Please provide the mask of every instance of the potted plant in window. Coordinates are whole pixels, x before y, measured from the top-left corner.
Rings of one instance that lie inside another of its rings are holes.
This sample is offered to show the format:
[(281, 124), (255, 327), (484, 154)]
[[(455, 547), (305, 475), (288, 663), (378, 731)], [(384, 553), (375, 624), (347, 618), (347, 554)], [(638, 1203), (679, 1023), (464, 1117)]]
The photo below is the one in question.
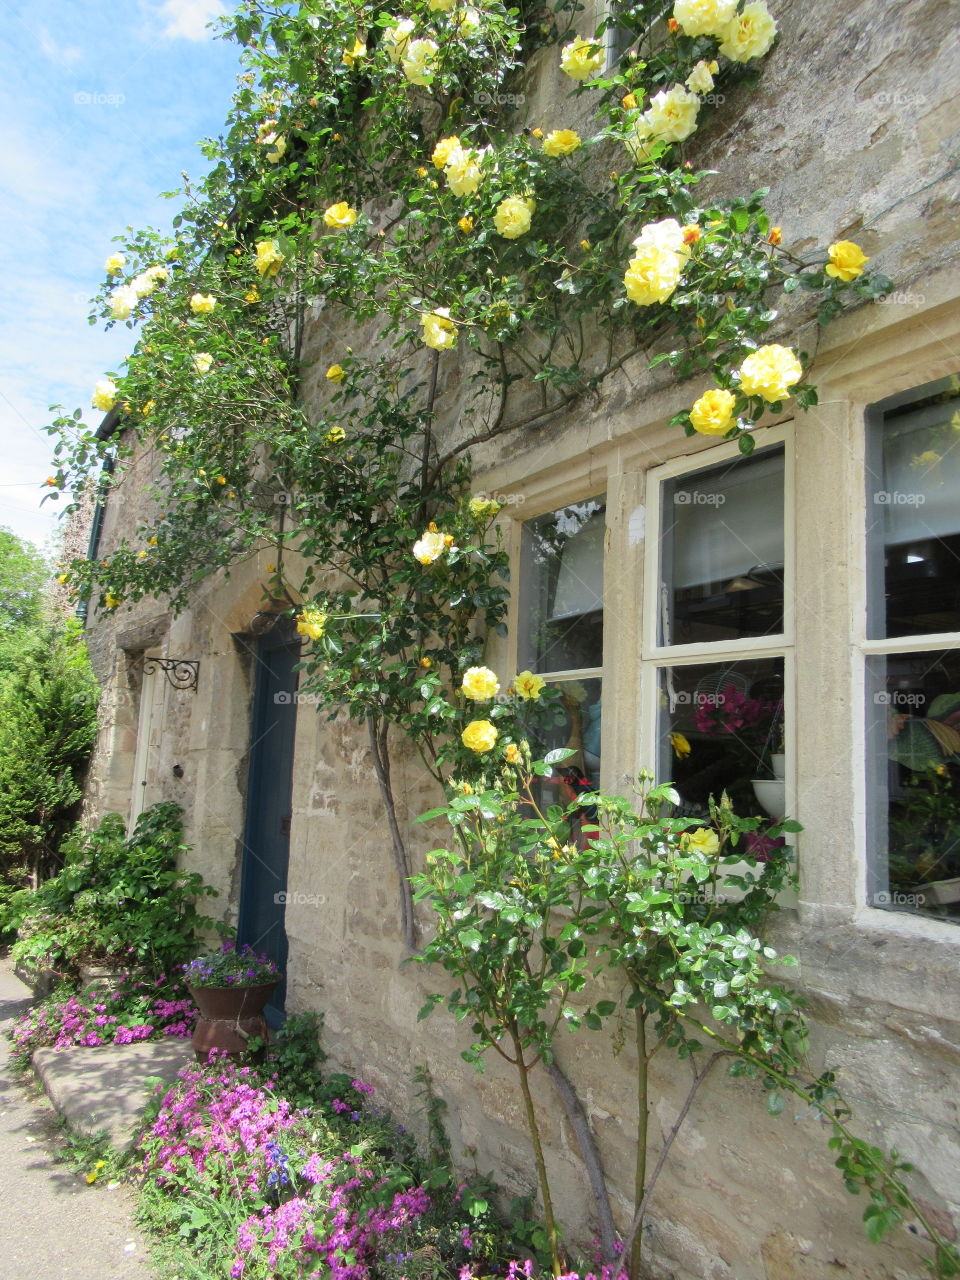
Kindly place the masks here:
[(786, 817), (785, 774), (785, 758), (783, 750), (783, 700), (762, 697), (758, 686), (749, 692), (732, 681), (723, 684), (708, 695), (698, 690), (695, 724), (698, 731), (712, 738), (724, 741), (727, 750), (743, 770), (742, 777), (749, 778), (756, 799), (769, 816), (780, 822)]
[(213, 1049), (236, 1056), (245, 1052), (250, 1038), (269, 1039), (263, 1010), (282, 976), (272, 960), (247, 946), (238, 947), (229, 940), (218, 950), (201, 955), (183, 967), (185, 983), (200, 1013), (192, 1038), (192, 1046), (201, 1062), (207, 1060)]

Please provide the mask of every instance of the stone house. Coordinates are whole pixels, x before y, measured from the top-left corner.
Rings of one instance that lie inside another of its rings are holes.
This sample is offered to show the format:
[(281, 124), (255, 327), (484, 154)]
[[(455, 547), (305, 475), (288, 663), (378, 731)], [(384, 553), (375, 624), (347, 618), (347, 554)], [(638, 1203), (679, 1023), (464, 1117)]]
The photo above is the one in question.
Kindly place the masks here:
[[(490, 653), (502, 679), (527, 666), (566, 688), (580, 767), (614, 791), (645, 766), (674, 779), (692, 813), (716, 785), (737, 786), (745, 801), (798, 818), (799, 893), (777, 920), (775, 946), (799, 959), (795, 980), (810, 1004), (816, 1059), (836, 1068), (870, 1135), (917, 1163), (919, 1192), (948, 1232), (960, 1209), (960, 799), (955, 720), (960, 703), (960, 300), (956, 91), (958, 30), (948, 0), (853, 0), (843, 8), (818, 0), (775, 6), (782, 37), (755, 94), (730, 102), (692, 144), (696, 164), (721, 169), (709, 190), (719, 200), (769, 185), (768, 207), (797, 249), (853, 237), (893, 281), (896, 292), (818, 332), (800, 309), (788, 321), (810, 351), (821, 404), (804, 414), (788, 410), (760, 430), (753, 458), (665, 424), (694, 397), (664, 370), (627, 364), (597, 396), (518, 438), (506, 436), (474, 452), (475, 489), (499, 497), (513, 569), (509, 633)], [(454, 1150), (469, 1148), (513, 1190), (531, 1187), (522, 1116), (498, 1067), (476, 1077), (458, 1058), (462, 1045), (445, 1016), (415, 1023), (430, 982), (419, 968), (404, 964), (386, 830), (364, 737), (345, 720), (326, 721), (296, 695), (298, 644), (261, 609), (268, 552), (231, 573), (207, 579), (179, 617), (157, 600), (87, 619), (91, 656), (106, 690), (104, 722), (88, 793), (89, 811), (129, 814), (163, 798), (186, 810), (191, 864), (219, 889), (221, 909), (246, 939), (286, 957), (286, 1011), (323, 1010), (327, 1049), (335, 1062), (363, 1073), (400, 1112), (411, 1107), (413, 1068), (427, 1061), (450, 1113)], [(765, 1115), (753, 1084), (717, 1075), (703, 1091), (660, 1182), (648, 1223), (649, 1256), (677, 1280), (785, 1280), (839, 1276), (915, 1280), (923, 1268), (907, 1237), (869, 1246), (814, 1118)], [(599, 1145), (626, 1198), (632, 1169), (629, 1046), (614, 1060), (605, 1041), (582, 1038), (560, 1045), (564, 1065), (583, 1093)], [(590, 1207), (579, 1150), (544, 1079), (538, 1101), (561, 1213), (573, 1234), (590, 1235)], [(713, 714), (729, 698), (759, 701), (756, 761), (725, 756)], [(101, 511), (96, 556), (134, 524), (141, 490), (130, 476)], [(657, 1071), (652, 1123), (666, 1134), (677, 1115), (681, 1067), (663, 1057)], [(532, 80), (523, 124), (555, 114), (566, 88), (544, 63)], [(401, 758), (399, 792), (408, 821), (436, 800), (412, 759)], [(441, 392), (453, 431), (459, 383), (451, 372)], [(323, 369), (326, 337), (318, 324), (310, 351)], [(683, 735), (692, 751), (679, 759), (669, 735)]]

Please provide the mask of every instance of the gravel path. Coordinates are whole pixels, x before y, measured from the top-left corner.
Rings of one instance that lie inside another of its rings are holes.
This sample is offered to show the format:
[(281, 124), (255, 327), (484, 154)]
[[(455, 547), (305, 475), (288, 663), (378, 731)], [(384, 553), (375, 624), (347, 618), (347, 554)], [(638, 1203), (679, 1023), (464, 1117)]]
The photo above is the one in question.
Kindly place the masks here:
[[(83, 1177), (55, 1160), (56, 1130), (53, 1111), (45, 1101), (37, 1101), (13, 1078), (9, 1066), (9, 1043), (0, 1036), (0, 1275), (3, 1280), (156, 1280), (156, 1273), (149, 1263), (145, 1241), (134, 1225), (132, 1195), (122, 1186), (111, 1191), (100, 1185), (88, 1186)], [(0, 966), (0, 1027), (31, 1004), (30, 993), (3, 962)]]

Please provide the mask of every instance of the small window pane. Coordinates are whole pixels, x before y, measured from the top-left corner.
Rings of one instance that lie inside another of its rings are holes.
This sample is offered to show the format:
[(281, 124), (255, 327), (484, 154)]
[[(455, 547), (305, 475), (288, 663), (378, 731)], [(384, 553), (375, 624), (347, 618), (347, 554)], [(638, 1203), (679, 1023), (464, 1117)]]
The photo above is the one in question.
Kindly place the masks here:
[(702, 643), (782, 633), (784, 589), (784, 453), (782, 448), (686, 474), (664, 483), (661, 540), (661, 611), (659, 621), (659, 643), (667, 645)]
[(605, 524), (605, 505), (602, 496), (568, 506), (523, 524), (521, 559), (521, 613), (519, 643), (519, 665), (540, 673), (593, 669), (602, 667), (603, 617), (603, 559)]
[(960, 920), (960, 648), (919, 654), (896, 654), (868, 660), (868, 739), (871, 750), (872, 831), (870, 844), (876, 852), (868, 901), (873, 906), (932, 914)]
[(783, 732), (784, 666), (782, 657), (704, 665), (677, 666), (660, 671), (657, 776), (660, 781), (672, 781), (681, 796), (679, 815), (701, 818), (708, 817), (710, 796), (718, 800), (726, 790), (739, 816), (784, 817), (786, 804)]
[(873, 639), (960, 631), (960, 379), (954, 376), (876, 405), (869, 411), (867, 499), (870, 561), (870, 635)]

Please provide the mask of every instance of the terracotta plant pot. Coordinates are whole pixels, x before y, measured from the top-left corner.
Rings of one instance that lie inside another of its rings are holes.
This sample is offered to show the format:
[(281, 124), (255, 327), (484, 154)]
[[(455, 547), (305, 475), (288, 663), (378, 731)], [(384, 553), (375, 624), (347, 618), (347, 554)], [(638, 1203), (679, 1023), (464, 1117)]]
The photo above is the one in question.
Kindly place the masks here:
[(272, 993), (278, 984), (279, 978), (266, 983), (250, 986), (218, 987), (188, 985), (187, 989), (197, 1005), (201, 1015), (194, 1030), (191, 1042), (199, 1061), (207, 1061), (212, 1049), (234, 1056), (238, 1056), (248, 1053), (248, 1042), (251, 1037), (257, 1037), (265, 1041), (270, 1037), (263, 1011)]

